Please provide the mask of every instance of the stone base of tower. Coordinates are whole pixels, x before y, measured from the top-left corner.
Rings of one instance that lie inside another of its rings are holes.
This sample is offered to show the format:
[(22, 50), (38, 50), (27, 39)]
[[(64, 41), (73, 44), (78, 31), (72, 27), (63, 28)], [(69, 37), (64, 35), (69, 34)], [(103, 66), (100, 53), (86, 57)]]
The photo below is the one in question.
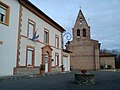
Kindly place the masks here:
[(71, 65), (73, 69), (77, 70), (81, 70), (85, 69), (86, 70), (95, 70), (100, 68), (97, 67), (96, 69), (94, 62), (94, 60), (71, 60)]

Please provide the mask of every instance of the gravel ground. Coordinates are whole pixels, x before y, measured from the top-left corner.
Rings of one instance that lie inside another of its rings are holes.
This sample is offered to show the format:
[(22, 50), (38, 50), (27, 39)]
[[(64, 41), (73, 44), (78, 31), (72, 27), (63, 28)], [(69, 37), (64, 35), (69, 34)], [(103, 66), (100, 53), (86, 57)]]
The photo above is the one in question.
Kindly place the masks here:
[(82, 86), (74, 83), (74, 73), (75, 73), (77, 72), (63, 73), (53, 75), (49, 75), (43, 76), (36, 78), (24, 79), (12, 80), (4, 81), (0, 82), (0, 90), (120, 90), (120, 71), (91, 71), (88, 73), (95, 74), (95, 85), (89, 85), (91, 86), (84, 85)]

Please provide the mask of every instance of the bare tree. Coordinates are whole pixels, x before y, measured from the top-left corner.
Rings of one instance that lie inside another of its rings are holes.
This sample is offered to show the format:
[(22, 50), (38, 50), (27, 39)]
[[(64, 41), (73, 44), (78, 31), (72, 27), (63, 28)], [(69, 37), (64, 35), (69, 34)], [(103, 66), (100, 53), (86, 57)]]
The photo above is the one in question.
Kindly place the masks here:
[(115, 54), (117, 56), (115, 58), (116, 68), (120, 68), (120, 50), (115, 49), (111, 50), (105, 49), (103, 49), (99, 51), (106, 53)]

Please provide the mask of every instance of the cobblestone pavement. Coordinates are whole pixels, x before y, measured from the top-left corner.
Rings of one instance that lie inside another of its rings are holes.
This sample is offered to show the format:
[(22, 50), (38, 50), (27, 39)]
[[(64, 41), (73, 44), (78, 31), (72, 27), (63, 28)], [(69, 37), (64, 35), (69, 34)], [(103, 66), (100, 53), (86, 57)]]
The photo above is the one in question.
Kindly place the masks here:
[(6, 81), (1, 81), (0, 84), (0, 90), (120, 90), (120, 71), (90, 71), (91, 74), (95, 74), (95, 85), (92, 85), (88, 86), (84, 85), (82, 86), (74, 83), (74, 74), (75, 72), (66, 73), (62, 73), (53, 75), (49, 75), (43, 76), (37, 78), (23, 79), (14, 80)]

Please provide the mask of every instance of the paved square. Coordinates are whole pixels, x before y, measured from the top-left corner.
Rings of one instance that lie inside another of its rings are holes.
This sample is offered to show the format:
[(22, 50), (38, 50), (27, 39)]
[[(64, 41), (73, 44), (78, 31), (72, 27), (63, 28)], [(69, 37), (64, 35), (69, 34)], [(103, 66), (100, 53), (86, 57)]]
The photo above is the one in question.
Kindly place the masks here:
[(87, 86), (82, 86), (74, 83), (74, 72), (58, 74), (54, 75), (43, 76), (38, 78), (23, 79), (19, 80), (4, 81), (0, 82), (0, 90), (120, 90), (120, 72), (118, 71), (92, 71), (89, 73), (95, 74), (95, 81), (96, 81), (95, 85)]

